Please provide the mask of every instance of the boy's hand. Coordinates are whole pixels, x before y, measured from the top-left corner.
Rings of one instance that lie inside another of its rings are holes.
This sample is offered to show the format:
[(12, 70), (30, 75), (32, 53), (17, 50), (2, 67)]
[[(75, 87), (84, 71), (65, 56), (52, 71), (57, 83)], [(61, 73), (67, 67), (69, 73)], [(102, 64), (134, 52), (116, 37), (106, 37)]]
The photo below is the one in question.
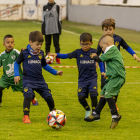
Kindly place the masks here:
[(63, 76), (61, 75), (63, 75), (63, 71), (59, 70), (58, 72), (57, 70), (57, 75)]
[(98, 55), (96, 53), (92, 53), (91, 55), (92, 59), (95, 55), (96, 56)]
[(136, 54), (133, 54), (133, 55), (134, 60), (138, 60), (136, 61), (140, 62), (140, 60)]
[(55, 57), (53, 58), (55, 59), (57, 55), (56, 53), (49, 53), (46, 55), (51, 56)]
[(19, 84), (20, 78), (20, 76), (16, 76), (15, 78), (14, 76), (15, 85), (18, 84)]
[(96, 63), (96, 68), (99, 68), (97, 61)]
[(107, 78), (104, 72), (102, 72), (101, 75), (103, 75), (104, 78)]

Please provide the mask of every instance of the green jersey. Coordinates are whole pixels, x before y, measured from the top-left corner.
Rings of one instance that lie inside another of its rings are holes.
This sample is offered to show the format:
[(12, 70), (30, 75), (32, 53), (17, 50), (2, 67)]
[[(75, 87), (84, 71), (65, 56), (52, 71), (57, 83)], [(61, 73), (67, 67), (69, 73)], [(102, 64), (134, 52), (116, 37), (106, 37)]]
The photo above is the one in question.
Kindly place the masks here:
[(104, 54), (101, 55), (100, 58), (103, 62), (105, 62), (106, 75), (108, 78), (108, 80), (113, 78), (119, 76), (125, 79), (126, 72), (124, 66), (123, 58), (120, 52), (116, 46), (114, 45), (112, 46), (107, 47), (104, 53)]
[[(5, 79), (9, 79), (9, 78), (14, 80), (14, 63), (19, 55), (20, 53), (18, 50), (14, 49), (9, 52), (8, 53), (5, 51), (0, 54), (0, 67), (3, 66), (3, 76), (1, 76)], [(22, 79), (22, 72), (21, 67), (19, 68), (20, 76)]]

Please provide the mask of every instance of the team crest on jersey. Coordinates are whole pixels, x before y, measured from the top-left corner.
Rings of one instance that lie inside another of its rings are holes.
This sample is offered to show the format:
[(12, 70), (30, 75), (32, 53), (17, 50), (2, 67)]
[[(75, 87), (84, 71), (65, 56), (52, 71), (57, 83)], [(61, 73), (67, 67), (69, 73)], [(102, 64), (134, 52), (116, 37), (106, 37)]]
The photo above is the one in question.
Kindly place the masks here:
[(31, 58), (30, 54), (28, 57), (29, 58)]
[(11, 57), (14, 61), (16, 57), (17, 56), (13, 55)]
[(28, 87), (25, 87), (24, 90), (24, 92), (27, 92), (28, 91)]
[(83, 54), (81, 54), (80, 57), (83, 57)]
[(78, 92), (81, 92), (82, 90), (81, 86), (80, 88), (79, 86)]
[(118, 46), (119, 44), (119, 42), (117, 40), (115, 43), (115, 46)]
[(40, 54), (38, 56), (40, 60), (42, 57), (42, 55)]
[(92, 55), (92, 53), (90, 53), (90, 57), (93, 58)]

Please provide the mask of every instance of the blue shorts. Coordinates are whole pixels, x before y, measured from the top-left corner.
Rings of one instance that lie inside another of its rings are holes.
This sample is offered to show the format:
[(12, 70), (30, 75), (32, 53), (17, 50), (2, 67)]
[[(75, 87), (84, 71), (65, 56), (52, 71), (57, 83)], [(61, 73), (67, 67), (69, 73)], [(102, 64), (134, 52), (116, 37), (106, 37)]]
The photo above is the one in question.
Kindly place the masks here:
[(48, 86), (45, 82), (43, 83), (30, 83), (26, 82), (28, 83), (23, 83), (23, 91), (24, 97), (28, 96), (28, 94), (33, 94), (33, 96), (35, 96), (34, 91), (38, 92), (42, 97), (42, 98), (46, 99), (48, 97), (52, 96), (51, 91), (48, 87)]
[(78, 96), (85, 96), (85, 98), (88, 98), (88, 94), (90, 93), (90, 97), (94, 97), (98, 96), (97, 87), (97, 78), (95, 78), (94, 81), (85, 83), (78, 83)]

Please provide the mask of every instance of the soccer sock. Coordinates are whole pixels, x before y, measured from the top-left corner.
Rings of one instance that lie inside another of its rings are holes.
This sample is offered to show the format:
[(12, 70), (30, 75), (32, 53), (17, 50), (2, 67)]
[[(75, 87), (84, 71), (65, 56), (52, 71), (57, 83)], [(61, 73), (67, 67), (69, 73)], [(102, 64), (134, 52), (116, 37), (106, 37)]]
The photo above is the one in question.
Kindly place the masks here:
[(91, 97), (91, 101), (92, 109), (92, 113), (94, 111), (98, 103), (97, 99), (97, 95), (96, 97)]
[(24, 115), (28, 115), (29, 117), (30, 105), (32, 98), (30, 97), (24, 97), (23, 108)]
[(84, 96), (78, 96), (79, 101), (82, 106), (83, 106), (86, 111), (90, 111), (90, 108)]
[(100, 114), (101, 111), (106, 103), (106, 99), (103, 97), (101, 97), (99, 101), (99, 103), (95, 109), (96, 114)]
[(50, 112), (51, 111), (56, 109), (55, 106), (54, 101), (52, 97), (52, 96), (49, 97), (44, 100), (47, 102)]
[(115, 102), (113, 98), (108, 98), (106, 99), (110, 108), (110, 109), (112, 116), (116, 116), (117, 115), (118, 117), (118, 113), (116, 107)]
[(2, 90), (5, 88), (1, 87), (0, 87), (0, 103), (2, 103)]

